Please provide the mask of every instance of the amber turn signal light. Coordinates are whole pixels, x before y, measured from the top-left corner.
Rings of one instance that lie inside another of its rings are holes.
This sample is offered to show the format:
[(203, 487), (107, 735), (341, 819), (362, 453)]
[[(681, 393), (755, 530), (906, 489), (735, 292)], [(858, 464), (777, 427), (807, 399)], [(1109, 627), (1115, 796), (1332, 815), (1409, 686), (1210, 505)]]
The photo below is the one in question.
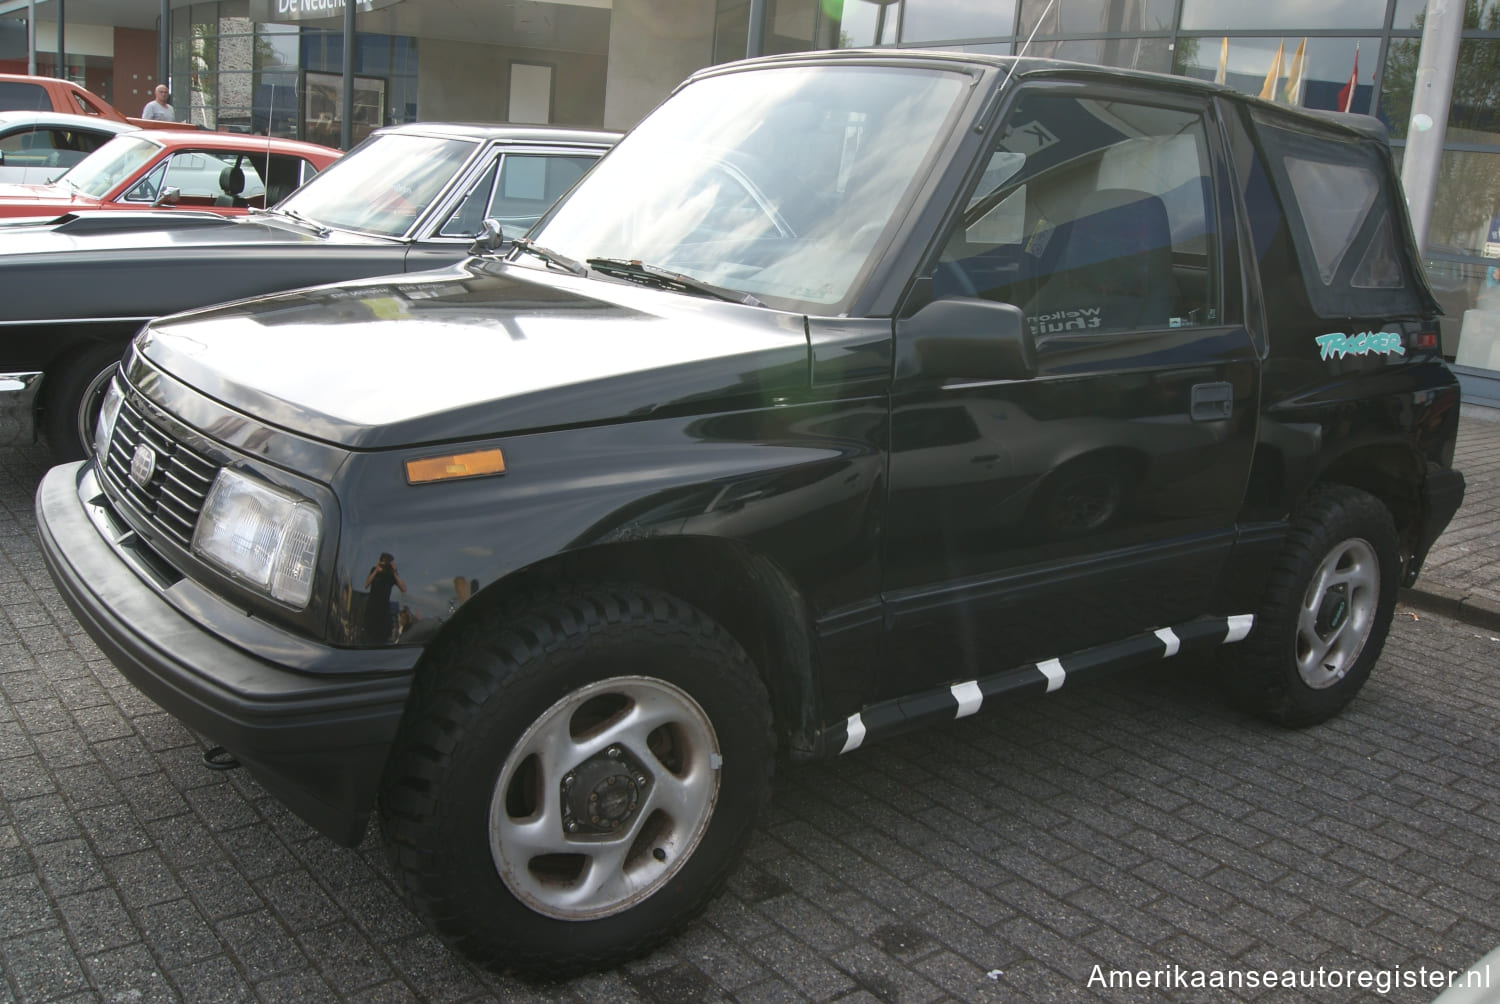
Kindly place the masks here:
[(502, 451), (496, 448), (467, 453), (406, 461), (406, 472), (409, 484), (417, 484), (505, 473), (506, 467)]

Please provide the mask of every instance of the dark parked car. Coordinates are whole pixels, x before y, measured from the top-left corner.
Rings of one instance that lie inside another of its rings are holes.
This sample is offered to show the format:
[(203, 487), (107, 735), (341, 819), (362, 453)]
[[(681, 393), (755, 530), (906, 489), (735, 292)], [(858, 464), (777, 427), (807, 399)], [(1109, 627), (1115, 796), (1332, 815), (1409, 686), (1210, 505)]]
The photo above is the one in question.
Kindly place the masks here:
[(507, 238), (522, 234), (618, 137), (613, 133), (540, 127), (467, 126), (426, 123), (382, 129), (298, 190), (302, 175), (276, 176), (283, 159), (274, 158), (263, 188), (274, 209), (233, 220), (187, 211), (74, 213), (38, 224), (23, 222), (0, 226), (0, 273), (6, 277), (5, 309), (0, 317), (0, 431), (27, 440), (41, 430), (58, 460), (82, 457), (89, 435), (86, 422), (98, 408), (84, 408), (144, 321), (163, 314), (306, 285), (437, 267), (464, 258), (487, 217), (498, 219)]
[(377, 810), (396, 875), (446, 940), (486, 964), (544, 975), (608, 965), (643, 950), (687, 921), (723, 882), (767, 797), (773, 759), (825, 757), (1100, 674), (1197, 650), (1243, 706), (1293, 727), (1324, 721), (1354, 698), (1379, 656), (1397, 597), (1460, 502), (1464, 480), (1452, 467), (1460, 392), (1437, 351), (1437, 309), (1420, 267), (1388, 146), (1377, 128), (1275, 106), (1190, 79), (981, 55), (845, 51), (780, 57), (700, 71), (639, 125), (507, 255), (479, 255), (445, 270), (292, 292), (162, 319), (142, 331), (104, 399), (93, 461), (52, 469), (38, 490), (38, 522), (49, 569), (78, 618), (129, 680), (244, 764), (291, 809), (335, 840), (354, 845)]

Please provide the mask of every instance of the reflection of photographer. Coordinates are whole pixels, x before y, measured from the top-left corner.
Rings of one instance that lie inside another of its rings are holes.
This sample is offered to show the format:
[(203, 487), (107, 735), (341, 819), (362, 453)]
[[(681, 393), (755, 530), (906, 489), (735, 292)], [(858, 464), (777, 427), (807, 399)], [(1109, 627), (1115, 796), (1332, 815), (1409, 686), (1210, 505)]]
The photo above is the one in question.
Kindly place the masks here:
[(393, 636), (395, 624), (390, 597), (393, 585), (405, 593), (407, 588), (397, 572), (393, 557), (390, 553), (382, 552), (376, 565), (372, 567), (366, 578), (365, 587), (368, 593), (364, 610), (361, 636), (363, 641), (374, 644), (385, 644), (395, 640)]

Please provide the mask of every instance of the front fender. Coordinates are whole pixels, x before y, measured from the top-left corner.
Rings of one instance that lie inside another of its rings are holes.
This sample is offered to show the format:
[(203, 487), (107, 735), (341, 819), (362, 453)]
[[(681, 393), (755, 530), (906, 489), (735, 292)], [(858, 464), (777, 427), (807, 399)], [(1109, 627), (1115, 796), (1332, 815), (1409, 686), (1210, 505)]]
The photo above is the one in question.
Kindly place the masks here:
[(885, 413), (883, 401), (846, 401), (753, 410), (705, 417), (687, 416), (538, 433), (461, 446), (466, 450), (497, 446), (504, 451), (506, 471), (501, 475), (411, 486), (403, 474), (406, 460), (432, 455), (433, 449), (352, 456), (334, 488), (343, 508), (330, 627), (343, 644), (370, 644), (359, 631), (370, 596), (367, 581), (381, 554), (391, 554), (401, 582), (389, 590), (394, 644), (423, 644), (472, 596), (515, 573), (563, 555), (626, 542), (668, 537), (709, 537), (739, 542), (782, 568), (816, 612), (865, 598), (878, 590), (876, 538), (883, 507)]

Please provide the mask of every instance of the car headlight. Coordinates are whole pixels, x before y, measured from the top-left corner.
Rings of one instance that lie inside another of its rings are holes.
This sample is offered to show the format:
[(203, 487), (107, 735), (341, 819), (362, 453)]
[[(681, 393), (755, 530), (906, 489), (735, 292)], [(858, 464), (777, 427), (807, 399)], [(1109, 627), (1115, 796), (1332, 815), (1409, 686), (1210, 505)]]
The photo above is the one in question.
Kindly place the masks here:
[(321, 531), (321, 513), (314, 503), (273, 488), (257, 480), (226, 468), (219, 471), (206, 499), (195, 530), (192, 545), (194, 552), (280, 601), (301, 608), (310, 600)]
[(124, 400), (124, 395), (116, 380), (111, 379), (102, 402), (94, 435), (93, 445), (95, 454), (101, 458), (101, 464), (106, 456), (111, 437)]

